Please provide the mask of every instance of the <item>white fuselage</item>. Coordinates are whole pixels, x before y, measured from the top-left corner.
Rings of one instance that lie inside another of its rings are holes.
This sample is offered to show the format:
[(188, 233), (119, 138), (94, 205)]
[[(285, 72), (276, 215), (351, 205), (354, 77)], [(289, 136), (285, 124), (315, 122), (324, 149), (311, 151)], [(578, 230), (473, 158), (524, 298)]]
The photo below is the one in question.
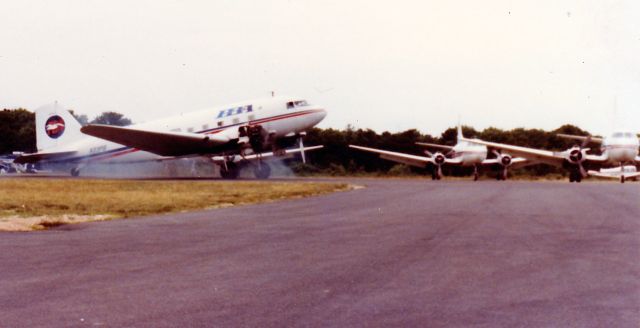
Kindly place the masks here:
[[(265, 99), (242, 102), (179, 115), (130, 126), (132, 128), (151, 131), (208, 134), (222, 135), (231, 140), (239, 138), (239, 127), (249, 125), (261, 125), (269, 134), (270, 139), (294, 135), (309, 129), (319, 123), (326, 115), (326, 111), (321, 108), (309, 105), (303, 101), (296, 101), (290, 98), (275, 97)], [(133, 162), (164, 159), (164, 157), (111, 142), (98, 138), (88, 136), (66, 147), (77, 150), (75, 155), (63, 161), (67, 162)]]
[(487, 157), (487, 148), (486, 146), (468, 142), (464, 141), (459, 141), (453, 148), (452, 159), (461, 158), (461, 166), (471, 166), (480, 165)]
[(616, 132), (604, 138), (602, 144), (601, 149), (603, 154), (607, 159), (607, 164), (617, 165), (634, 162), (639, 153), (640, 142), (638, 138), (634, 133), (628, 132)]

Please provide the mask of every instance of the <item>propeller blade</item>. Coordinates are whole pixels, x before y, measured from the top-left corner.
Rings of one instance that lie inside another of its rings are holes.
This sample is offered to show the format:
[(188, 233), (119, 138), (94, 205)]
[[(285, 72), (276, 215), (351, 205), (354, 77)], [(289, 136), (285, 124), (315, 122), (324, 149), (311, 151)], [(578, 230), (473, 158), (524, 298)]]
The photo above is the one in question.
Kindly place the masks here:
[(427, 150), (424, 151), (424, 152), (427, 156), (432, 157), (433, 157), (433, 153)]
[(304, 149), (303, 138), (301, 137), (299, 137), (299, 144), (300, 152), (302, 160), (303, 163), (306, 164), (306, 158)]
[(492, 149), (492, 153), (497, 157), (495, 158), (499, 158), (501, 157), (501, 153), (498, 151), (494, 149), (493, 151)]
[(580, 148), (581, 150), (585, 148), (591, 141), (592, 139), (591, 135), (590, 135), (585, 138), (580, 146)]
[(438, 178), (442, 178), (443, 175), (442, 170), (442, 165), (438, 165), (437, 168), (437, 172)]
[(582, 164), (581, 162), (579, 165), (579, 167), (580, 173), (583, 178), (585, 178), (589, 175), (588, 174), (583, 165)]

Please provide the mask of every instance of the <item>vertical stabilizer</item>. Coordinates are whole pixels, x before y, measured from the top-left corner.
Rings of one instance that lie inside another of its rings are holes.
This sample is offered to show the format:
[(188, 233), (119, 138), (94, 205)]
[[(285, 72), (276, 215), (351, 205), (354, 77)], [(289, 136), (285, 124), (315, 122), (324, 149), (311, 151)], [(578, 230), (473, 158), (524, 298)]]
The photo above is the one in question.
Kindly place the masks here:
[(461, 140), (459, 139), (463, 138), (462, 127), (460, 123), (461, 122), (458, 122), (457, 131), (457, 140)]
[(84, 135), (80, 132), (81, 125), (69, 111), (65, 110), (57, 103), (42, 106), (35, 111), (36, 137), (37, 147), (39, 152), (44, 151), (48, 151), (54, 149), (65, 149), (70, 144), (83, 138)]

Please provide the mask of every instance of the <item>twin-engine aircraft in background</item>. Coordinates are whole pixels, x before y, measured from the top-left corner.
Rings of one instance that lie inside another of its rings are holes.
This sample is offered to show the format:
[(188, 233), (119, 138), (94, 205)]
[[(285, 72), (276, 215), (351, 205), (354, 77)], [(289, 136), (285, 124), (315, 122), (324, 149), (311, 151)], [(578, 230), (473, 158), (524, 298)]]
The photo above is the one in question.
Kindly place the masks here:
[[(557, 152), (483, 141), (478, 139), (469, 139), (463, 138), (462, 140), (479, 144), (495, 149), (507, 152), (534, 161), (564, 168), (569, 170), (569, 182), (579, 182), (584, 178), (590, 175), (601, 177), (619, 179), (622, 184), (627, 179), (640, 177), (640, 173), (636, 170), (635, 166), (640, 163), (639, 151), (640, 141), (637, 135), (628, 131), (617, 131), (603, 138), (587, 136), (578, 136), (561, 134), (557, 136), (578, 141), (582, 143), (562, 152)], [(601, 144), (602, 155), (588, 154), (589, 149), (585, 147), (591, 143)]]
[(495, 158), (488, 159), (488, 151), (486, 146), (476, 143), (464, 140), (461, 126), (459, 125), (457, 131), (457, 142), (455, 146), (449, 146), (436, 144), (422, 143), (418, 142), (417, 144), (427, 147), (436, 148), (446, 151), (446, 153), (425, 151), (427, 157), (383, 150), (353, 145), (348, 147), (360, 150), (379, 154), (380, 158), (412, 166), (424, 168), (430, 165), (433, 166), (432, 175), (432, 180), (439, 180), (443, 177), (442, 170), (442, 165), (448, 165), (470, 167), (474, 167), (474, 181), (478, 180), (480, 166), (498, 166), (502, 171), (496, 176), (497, 180), (506, 180), (508, 176), (508, 169), (533, 164), (523, 158), (514, 158), (508, 154), (494, 151)]
[[(101, 125), (89, 125), (82, 127), (71, 114), (56, 104), (36, 110), (36, 135), (38, 152), (17, 157), (16, 163), (66, 164), (72, 176), (77, 176), (82, 168), (94, 162), (119, 163), (129, 163), (149, 161), (161, 161), (200, 156), (208, 158), (220, 167), (221, 176), (231, 179), (238, 177), (239, 166), (252, 162), (256, 178), (269, 178), (271, 171), (270, 166), (262, 160), (275, 156), (287, 156), (299, 152), (305, 162), (304, 152), (321, 148), (322, 146), (304, 147), (302, 140), (306, 130), (316, 125), (327, 115), (323, 108), (311, 105), (304, 100), (296, 98), (272, 97), (228, 105), (125, 127)], [(297, 143), (297, 148), (285, 149)]]

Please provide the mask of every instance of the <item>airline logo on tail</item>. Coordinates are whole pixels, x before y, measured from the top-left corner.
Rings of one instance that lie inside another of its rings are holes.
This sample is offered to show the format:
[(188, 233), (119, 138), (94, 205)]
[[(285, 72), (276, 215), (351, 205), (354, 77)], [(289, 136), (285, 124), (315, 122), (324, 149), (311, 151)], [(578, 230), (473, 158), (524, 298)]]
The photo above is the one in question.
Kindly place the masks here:
[(46, 122), (45, 127), (45, 131), (48, 136), (53, 139), (55, 139), (61, 136), (64, 132), (65, 128), (65, 123), (61, 116), (55, 115), (49, 118)]

